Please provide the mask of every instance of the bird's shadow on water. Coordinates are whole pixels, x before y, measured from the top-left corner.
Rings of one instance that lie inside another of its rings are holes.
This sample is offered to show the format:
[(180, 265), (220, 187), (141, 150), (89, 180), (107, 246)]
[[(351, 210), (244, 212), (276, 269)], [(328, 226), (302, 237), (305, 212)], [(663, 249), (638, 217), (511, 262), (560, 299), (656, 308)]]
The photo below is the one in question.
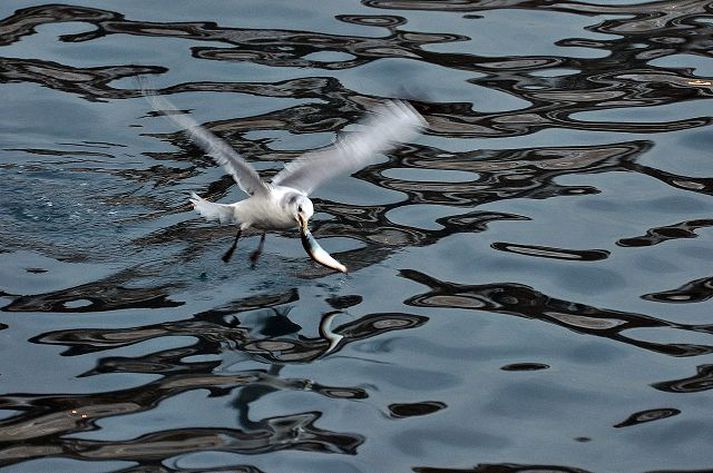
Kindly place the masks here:
[[(336, 281), (318, 283), (316, 287), (322, 299), (335, 309), (322, 314), (319, 326), (320, 337), (305, 337), (300, 334), (302, 327), (288, 317), (295, 304), (300, 304), (300, 287), (307, 289), (300, 274), (274, 270), (275, 261), (261, 261), (273, 270), (268, 271), (250, 270), (246, 260), (228, 265), (208, 257), (207, 265), (144, 265), (120, 271), (98, 280), (70, 287), (37, 294), (3, 294), (10, 302), (0, 309), (5, 312), (88, 314), (136, 309), (176, 309), (176, 317), (172, 320), (156, 324), (106, 329), (81, 328), (48, 332), (32, 337), (32, 343), (64, 345), (68, 348), (63, 354), (70, 356), (119, 348), (152, 338), (177, 335), (192, 335), (202, 341), (190, 351), (209, 348), (212, 353), (222, 352), (222, 347), (236, 348), (253, 357), (272, 362), (306, 362), (335, 351), (348, 343), (383, 332), (369, 329), (369, 319), (389, 318), (390, 314), (371, 314), (332, 329), (338, 315), (362, 302), (360, 295), (341, 295), (349, 284), (349, 275), (340, 275)], [(216, 289), (221, 294), (233, 292), (247, 295), (215, 307), (213, 301)], [(317, 307), (311, 301), (302, 309), (310, 311)], [(421, 324), (423, 320), (416, 318), (406, 325)], [(179, 314), (192, 314), (186, 319)], [(250, 278), (250, 284), (245, 284), (245, 278)], [(285, 259), (274, 257), (284, 264)], [(298, 264), (304, 269), (305, 262)]]

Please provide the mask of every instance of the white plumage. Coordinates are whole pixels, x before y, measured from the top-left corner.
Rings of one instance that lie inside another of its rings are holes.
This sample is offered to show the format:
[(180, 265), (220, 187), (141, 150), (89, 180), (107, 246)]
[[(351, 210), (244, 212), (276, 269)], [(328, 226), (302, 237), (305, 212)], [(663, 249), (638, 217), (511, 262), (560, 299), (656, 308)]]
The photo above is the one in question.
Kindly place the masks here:
[[(308, 196), (322, 182), (337, 175), (357, 170), (374, 160), (379, 155), (414, 137), (426, 123), (422, 116), (404, 101), (389, 101), (372, 110), (368, 117), (359, 123), (358, 129), (341, 138), (328, 148), (308, 153), (291, 162), (268, 183), (262, 180), (253, 167), (225, 142), (202, 127), (188, 115), (182, 113), (166, 99), (144, 90), (144, 94), (154, 109), (182, 127), (192, 140), (219, 163), (234, 179), (240, 188), (250, 196), (246, 199), (230, 204), (211, 203), (192, 192), (190, 200), (199, 214), (209, 220), (218, 220), (222, 224), (235, 224), (239, 226), (236, 242), (242, 230), (252, 227), (265, 231), (300, 227), (304, 243), (306, 237), (310, 244), (304, 246), (315, 261), (341, 271), (347, 271), (343, 266), (328, 262), (327, 258), (317, 256), (323, 251), (307, 231), (307, 224), (313, 213), (313, 205)], [(224, 259), (232, 254), (233, 246)]]

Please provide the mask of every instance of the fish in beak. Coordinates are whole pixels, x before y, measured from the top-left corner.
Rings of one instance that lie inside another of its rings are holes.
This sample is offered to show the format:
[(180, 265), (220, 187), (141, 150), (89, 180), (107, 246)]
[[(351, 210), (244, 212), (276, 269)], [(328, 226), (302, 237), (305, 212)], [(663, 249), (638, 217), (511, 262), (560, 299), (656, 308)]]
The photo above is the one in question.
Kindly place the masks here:
[(302, 244), (305, 250), (312, 260), (326, 267), (343, 273), (347, 273), (347, 268), (336, 260), (320, 246), (309, 230), (307, 220), (299, 213), (297, 217), (300, 230)]

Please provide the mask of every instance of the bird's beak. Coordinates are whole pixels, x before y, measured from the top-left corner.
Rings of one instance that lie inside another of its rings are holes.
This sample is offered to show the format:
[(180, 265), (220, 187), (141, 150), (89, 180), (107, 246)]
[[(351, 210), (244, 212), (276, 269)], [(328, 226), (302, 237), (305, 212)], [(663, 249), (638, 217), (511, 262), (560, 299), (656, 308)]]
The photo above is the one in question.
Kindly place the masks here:
[(297, 220), (300, 231), (303, 236), (308, 230), (308, 222), (307, 218), (305, 218), (303, 214), (299, 213), (297, 215)]

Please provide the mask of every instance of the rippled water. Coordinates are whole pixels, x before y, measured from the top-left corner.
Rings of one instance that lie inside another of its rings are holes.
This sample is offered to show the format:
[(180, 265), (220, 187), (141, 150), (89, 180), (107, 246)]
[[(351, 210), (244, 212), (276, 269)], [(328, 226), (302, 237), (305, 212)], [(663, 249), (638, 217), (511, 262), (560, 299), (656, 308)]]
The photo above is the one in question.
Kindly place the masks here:
[[(711, 398), (713, 383), (713, 245), (711, 197), (713, 190), (713, 2), (708, 0), (620, 1), (451, 0), (275, 1), (81, 1), (66, 5), (11, 0), (0, 3), (0, 324), (0, 463), (7, 472), (388, 472), (455, 473), (700, 471), (713, 468)], [(300, 153), (327, 145), (377, 100), (409, 96), (430, 123), (425, 134), (366, 169), (329, 183), (317, 192), (313, 232), (325, 248), (353, 270), (347, 277), (311, 264), (294, 232), (269, 235), (262, 260), (252, 270), (247, 257), (258, 244), (257, 234), (244, 239), (229, 265), (220, 260), (235, 230), (201, 220), (188, 208), (188, 191), (227, 203), (242, 196), (230, 178), (139, 96), (138, 75), (229, 142), (269, 177)]]

